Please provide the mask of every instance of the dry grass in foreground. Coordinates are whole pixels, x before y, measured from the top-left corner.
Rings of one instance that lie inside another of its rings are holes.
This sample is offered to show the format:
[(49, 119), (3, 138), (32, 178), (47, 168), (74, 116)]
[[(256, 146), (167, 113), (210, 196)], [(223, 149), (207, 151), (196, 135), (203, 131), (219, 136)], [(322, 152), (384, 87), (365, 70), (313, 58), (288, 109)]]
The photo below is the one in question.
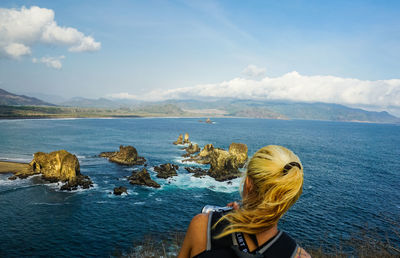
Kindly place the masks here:
[[(400, 222), (384, 218), (391, 226), (392, 238), (386, 237), (383, 239), (381, 234), (377, 234), (376, 230), (366, 227), (349, 239), (340, 241), (339, 245), (335, 247), (310, 247), (306, 249), (312, 257), (335, 257), (339, 258), (344, 257), (358, 257), (362, 258), (377, 257), (389, 258), (394, 257), (400, 257)], [(139, 258), (152, 257), (159, 257), (168, 258), (177, 256), (184, 238), (184, 233), (180, 232), (169, 235), (167, 238), (161, 240), (154, 236), (146, 236), (142, 242), (134, 244), (130, 251), (125, 253), (120, 252), (113, 255), (116, 257)]]

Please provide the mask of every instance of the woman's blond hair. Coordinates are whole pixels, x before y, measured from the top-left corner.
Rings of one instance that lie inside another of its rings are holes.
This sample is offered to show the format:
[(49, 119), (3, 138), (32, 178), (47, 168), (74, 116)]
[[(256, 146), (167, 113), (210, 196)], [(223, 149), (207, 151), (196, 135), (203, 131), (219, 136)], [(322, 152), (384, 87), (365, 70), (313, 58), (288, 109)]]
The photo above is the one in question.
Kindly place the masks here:
[[(243, 200), (243, 204), (241, 208), (229, 213), (221, 218), (214, 226), (214, 227), (221, 221), (225, 219), (230, 223), (216, 238), (220, 238), (235, 232), (241, 232), (251, 234), (256, 234), (264, 231), (275, 225), (284, 214), (298, 199), (302, 193), (303, 177), (303, 167), (298, 157), (291, 151), (281, 146), (273, 145), (269, 145), (258, 150), (254, 155), (248, 164), (247, 171), (242, 184), (247, 176), (251, 184), (251, 190), (244, 195), (242, 194)], [(286, 166), (290, 163), (294, 162), (298, 163), (299, 167), (296, 165)]]

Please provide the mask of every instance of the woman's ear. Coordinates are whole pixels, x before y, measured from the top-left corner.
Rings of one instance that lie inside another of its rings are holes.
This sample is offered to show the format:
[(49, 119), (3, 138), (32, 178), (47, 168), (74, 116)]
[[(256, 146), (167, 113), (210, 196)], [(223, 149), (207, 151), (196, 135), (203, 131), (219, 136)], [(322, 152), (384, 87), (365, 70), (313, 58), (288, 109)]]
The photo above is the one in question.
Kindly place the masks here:
[(244, 187), (245, 187), (246, 194), (250, 192), (251, 192), (251, 191), (253, 188), (253, 183), (251, 179), (247, 176), (246, 175), (245, 183)]

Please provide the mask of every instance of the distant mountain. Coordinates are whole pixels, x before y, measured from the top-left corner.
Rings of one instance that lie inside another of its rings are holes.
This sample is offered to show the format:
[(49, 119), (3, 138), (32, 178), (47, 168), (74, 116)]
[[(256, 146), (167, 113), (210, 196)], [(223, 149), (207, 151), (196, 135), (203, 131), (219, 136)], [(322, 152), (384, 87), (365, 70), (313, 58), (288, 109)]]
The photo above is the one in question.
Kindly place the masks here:
[(41, 100), (33, 97), (29, 97), (24, 95), (17, 95), (6, 91), (2, 89), (0, 89), (0, 105), (5, 105), (26, 106), (28, 105), (33, 106), (55, 106), (55, 105)]
[(119, 108), (124, 106), (124, 104), (113, 101), (105, 98), (93, 99), (77, 97), (71, 99), (60, 103), (58, 104), (62, 106), (73, 107), (96, 108)]
[[(292, 119), (365, 122), (384, 123), (400, 123), (400, 118), (392, 115), (385, 111), (380, 112), (368, 111), (358, 108), (351, 108), (343, 105), (326, 103), (304, 103), (284, 101), (263, 101), (228, 99), (192, 100), (170, 100), (158, 102), (142, 102), (130, 100), (120, 100), (101, 98), (97, 99), (79, 98), (74, 98), (59, 104), (62, 106), (48, 112), (60, 112), (72, 117), (70, 107), (76, 108), (80, 108), (81, 112), (78, 117), (85, 117), (85, 114), (90, 117), (102, 115), (107, 116), (127, 115), (131, 116), (135, 115), (144, 116), (170, 116), (185, 117), (189, 116), (208, 117), (242, 117), (257, 118), (280, 119)], [(13, 94), (4, 90), (0, 89), (0, 106), (56, 106), (36, 98)], [(48, 115), (46, 110), (41, 113), (35, 110), (44, 116)], [(27, 116), (29, 112), (25, 112), (23, 116)], [(19, 116), (17, 113), (12, 116)]]
[(210, 115), (209, 110), (218, 110), (218, 114), (224, 113), (225, 116), (261, 118), (284, 119), (324, 120), (333, 121), (349, 121), (366, 122), (389, 123), (400, 123), (400, 118), (394, 116), (385, 111), (381, 112), (368, 111), (356, 108), (352, 108), (337, 104), (321, 103), (304, 103), (288, 102), (270, 101), (238, 100), (228, 100), (209, 101), (189, 100), (185, 101), (179, 100), (175, 100), (167, 101), (167, 103), (175, 104), (188, 112), (195, 112), (201, 115), (203, 109), (205, 114)]

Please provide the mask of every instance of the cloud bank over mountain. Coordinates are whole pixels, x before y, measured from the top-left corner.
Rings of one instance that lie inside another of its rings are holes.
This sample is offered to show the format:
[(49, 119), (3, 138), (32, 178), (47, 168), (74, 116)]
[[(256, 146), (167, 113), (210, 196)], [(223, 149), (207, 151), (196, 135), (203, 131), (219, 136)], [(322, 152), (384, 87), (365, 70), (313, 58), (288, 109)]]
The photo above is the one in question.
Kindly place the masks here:
[(273, 78), (269, 77), (265, 77), (259, 80), (239, 77), (231, 80), (218, 83), (197, 85), (196, 86), (165, 90), (155, 90), (142, 95), (134, 95), (127, 93), (120, 93), (109, 95), (114, 98), (156, 101), (171, 99), (198, 99), (221, 98), (246, 99), (259, 100), (286, 100), (298, 102), (318, 102), (344, 104), (344, 105), (360, 107), (372, 107), (371, 110), (379, 110), (395, 108), (400, 108), (400, 79), (382, 80), (377, 80), (373, 81), (322, 75), (312, 76), (302, 75), (295, 71)]
[[(68, 47), (68, 51), (75, 52), (96, 51), (101, 48), (101, 43), (96, 41), (92, 36), (88, 36), (74, 28), (70, 27), (65, 27), (59, 26), (55, 20), (55, 15), (54, 10), (33, 6), (29, 8), (23, 7), (19, 9), (12, 9), (0, 8), (0, 58), (5, 57), (17, 59), (23, 56), (32, 54), (32, 47), (35, 45), (51, 45)], [(38, 59), (43, 63), (50, 64), (49, 60), (44, 60), (48, 58), (52, 59), (52, 57), (46, 57)], [(49, 66), (58, 69), (60, 66), (54, 63)], [(56, 58), (60, 64), (60, 58)]]

